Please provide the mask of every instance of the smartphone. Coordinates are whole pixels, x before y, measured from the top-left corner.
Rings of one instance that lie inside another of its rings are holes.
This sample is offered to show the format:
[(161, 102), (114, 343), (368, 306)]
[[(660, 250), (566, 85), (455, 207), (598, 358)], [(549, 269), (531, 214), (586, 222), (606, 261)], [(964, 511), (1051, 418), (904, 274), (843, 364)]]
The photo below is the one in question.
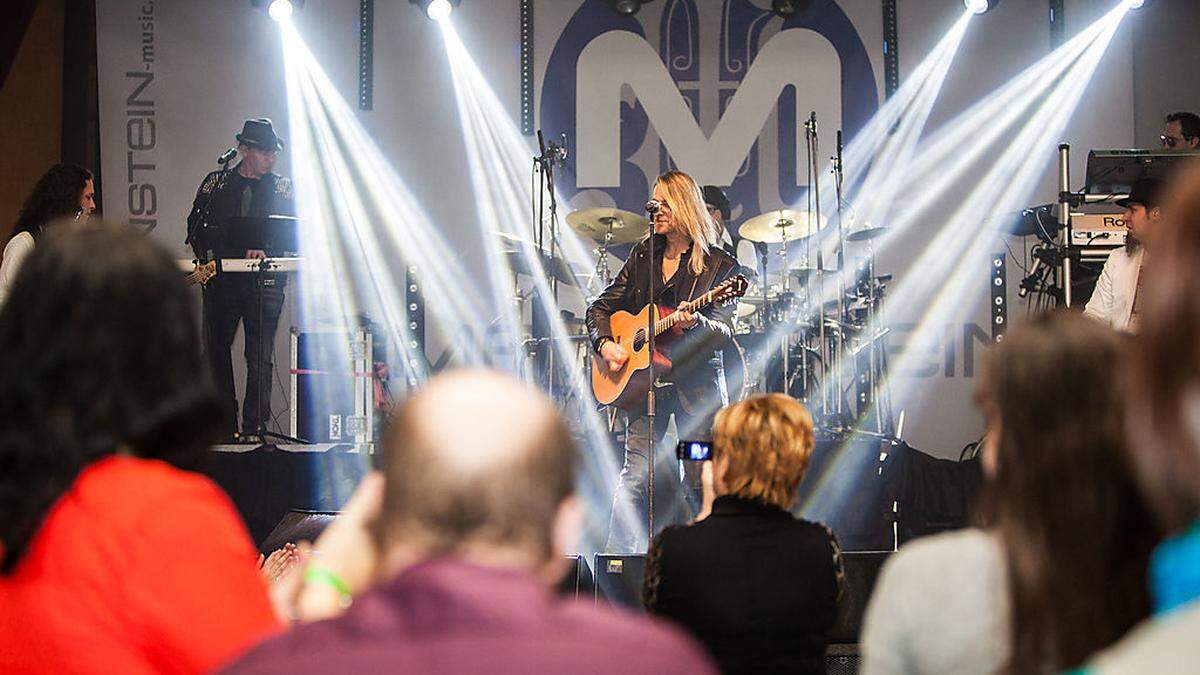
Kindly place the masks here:
[(712, 459), (712, 446), (711, 442), (705, 441), (699, 441), (685, 440), (679, 442), (676, 449), (676, 455), (678, 459), (689, 461), (707, 461)]

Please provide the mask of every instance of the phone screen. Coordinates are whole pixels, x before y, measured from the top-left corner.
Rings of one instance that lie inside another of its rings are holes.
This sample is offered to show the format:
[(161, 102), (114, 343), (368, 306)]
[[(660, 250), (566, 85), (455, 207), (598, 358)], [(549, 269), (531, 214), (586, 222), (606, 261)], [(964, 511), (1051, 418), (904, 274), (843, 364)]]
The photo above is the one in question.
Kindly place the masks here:
[(693, 441), (685, 440), (678, 443), (676, 453), (678, 459), (689, 461), (704, 461), (711, 460), (712, 450), (712, 446), (710, 442), (704, 441)]

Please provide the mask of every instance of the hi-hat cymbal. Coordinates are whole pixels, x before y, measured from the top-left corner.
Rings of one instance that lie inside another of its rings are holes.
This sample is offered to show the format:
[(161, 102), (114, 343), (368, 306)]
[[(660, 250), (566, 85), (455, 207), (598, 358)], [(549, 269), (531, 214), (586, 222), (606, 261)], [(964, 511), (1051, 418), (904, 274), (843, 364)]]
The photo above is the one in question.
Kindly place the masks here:
[[(641, 215), (615, 208), (599, 207), (575, 210), (566, 216), (566, 223), (580, 235), (601, 243), (622, 244), (636, 242), (646, 234), (649, 224), (647, 219)], [(607, 238), (611, 233), (611, 239)]]
[(739, 237), (760, 243), (777, 244), (806, 237), (818, 232), (828, 221), (823, 215), (818, 220), (812, 212), (781, 209), (768, 212), (747, 220), (738, 228)]
[(873, 226), (867, 225), (867, 226), (855, 229), (846, 234), (846, 241), (859, 242), (871, 240), (885, 233), (888, 228), (881, 226)]
[(564, 260), (557, 257), (552, 258), (544, 252), (540, 257), (541, 267), (539, 271), (533, 261), (539, 259), (534, 249), (525, 250), (509, 250), (501, 252), (507, 259), (509, 267), (513, 273), (528, 276), (538, 276), (545, 275), (550, 276), (565, 284), (572, 286), (578, 286), (581, 279), (586, 278), (589, 274), (579, 271)]

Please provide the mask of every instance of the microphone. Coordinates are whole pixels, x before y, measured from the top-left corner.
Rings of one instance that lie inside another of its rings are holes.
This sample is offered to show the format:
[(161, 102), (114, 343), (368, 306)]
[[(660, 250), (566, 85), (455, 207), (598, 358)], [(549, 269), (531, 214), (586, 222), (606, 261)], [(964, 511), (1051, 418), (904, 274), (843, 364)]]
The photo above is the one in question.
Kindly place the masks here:
[(217, 163), (222, 165), (226, 164), (230, 161), (236, 156), (237, 152), (237, 148), (230, 148), (219, 156)]
[(651, 199), (646, 202), (645, 207), (645, 211), (653, 217), (661, 208), (661, 203), (657, 200)]

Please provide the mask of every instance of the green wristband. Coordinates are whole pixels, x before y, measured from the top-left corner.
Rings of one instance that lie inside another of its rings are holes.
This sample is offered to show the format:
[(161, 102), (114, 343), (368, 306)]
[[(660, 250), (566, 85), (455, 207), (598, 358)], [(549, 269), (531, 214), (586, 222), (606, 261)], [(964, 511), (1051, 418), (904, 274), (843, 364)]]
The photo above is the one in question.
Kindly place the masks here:
[(305, 571), (304, 578), (305, 583), (320, 583), (331, 587), (337, 591), (341, 597), (341, 602), (343, 607), (349, 606), (352, 600), (352, 595), (348, 586), (342, 578), (332, 571), (328, 569), (319, 567), (310, 567)]

